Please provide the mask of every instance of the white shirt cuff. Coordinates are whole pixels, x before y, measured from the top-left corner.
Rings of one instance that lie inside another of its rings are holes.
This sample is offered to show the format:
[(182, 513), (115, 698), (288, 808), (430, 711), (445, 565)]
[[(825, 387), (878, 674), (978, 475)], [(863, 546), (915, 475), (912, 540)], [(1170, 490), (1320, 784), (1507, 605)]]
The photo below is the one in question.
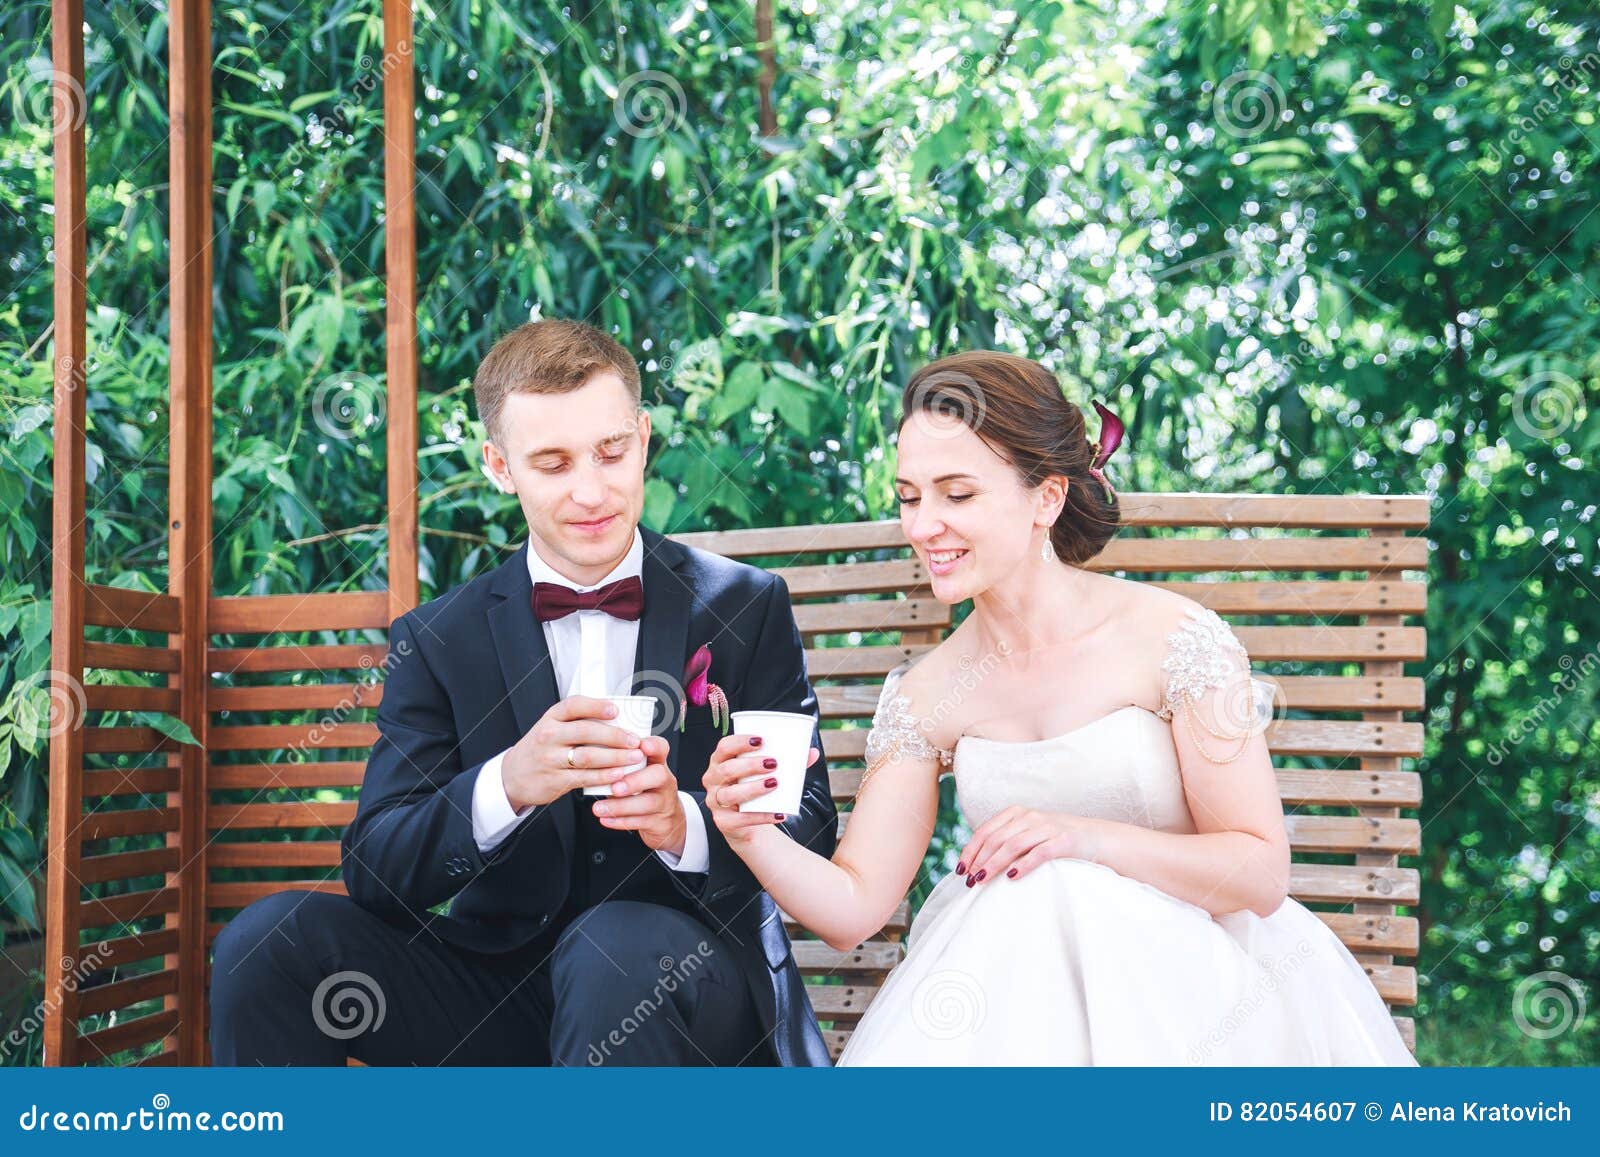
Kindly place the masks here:
[(488, 759), (482, 766), (474, 783), (471, 807), (473, 835), (480, 852), (487, 855), (504, 840), (533, 809), (532, 804), (519, 812), (513, 810), (505, 790), (502, 775), (502, 765), (506, 752), (502, 752)]
[(669, 868), (679, 872), (709, 872), (709, 850), (704, 817), (692, 796), (680, 790), (678, 795), (685, 818), (686, 832), (682, 856), (676, 856), (665, 850), (658, 849), (657, 854)]

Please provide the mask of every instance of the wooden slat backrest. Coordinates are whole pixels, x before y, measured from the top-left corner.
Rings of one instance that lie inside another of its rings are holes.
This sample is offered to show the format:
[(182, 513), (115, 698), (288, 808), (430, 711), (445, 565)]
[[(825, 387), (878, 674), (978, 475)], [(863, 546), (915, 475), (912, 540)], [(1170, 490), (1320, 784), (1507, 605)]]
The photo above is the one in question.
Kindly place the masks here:
[[(1268, 732), (1295, 860), (1290, 892), (1318, 912), (1363, 964), (1381, 996), (1394, 1007), (1415, 1004), (1416, 972), (1394, 958), (1417, 955), (1417, 920), (1395, 910), (1418, 902), (1418, 875), (1397, 859), (1420, 852), (1420, 825), (1400, 812), (1420, 805), (1420, 778), (1400, 761), (1422, 754), (1422, 726), (1404, 718), (1423, 709), (1423, 681), (1403, 674), (1403, 663), (1425, 658), (1425, 632), (1403, 622), (1426, 609), (1426, 583), (1405, 573), (1426, 570), (1429, 544), (1405, 533), (1427, 527), (1428, 505), (1424, 497), (1167, 495), (1122, 494), (1125, 530), (1091, 565), (1186, 595), (1234, 622), (1257, 675), (1277, 684), (1282, 711)], [(948, 611), (932, 599), (926, 573), (907, 548), (896, 521), (681, 534), (685, 543), (763, 565), (786, 577), (818, 696), (834, 797), (846, 813), (859, 783), (866, 732), (886, 671), (936, 645), (950, 623)], [(831, 1023), (830, 1044), (838, 1049), (898, 957), (907, 914), (903, 908), (884, 934), (851, 953), (835, 953), (791, 925), (819, 1018)], [(1277, 673), (1280, 663), (1315, 665), (1315, 673)], [(1410, 1018), (1395, 1017), (1408, 1043), (1414, 1040)]]
[[(1423, 706), (1423, 684), (1400, 667), (1423, 656), (1422, 629), (1403, 623), (1425, 607), (1425, 586), (1404, 573), (1426, 560), (1422, 540), (1403, 538), (1379, 551), (1352, 551), (1359, 511), (1389, 537), (1425, 524), (1422, 500), (1227, 498), (1160, 496), (1160, 518), (1140, 521), (1144, 495), (1124, 495), (1131, 534), (1182, 529), (1174, 509), (1234, 535), (1283, 535), (1317, 519), (1292, 552), (1252, 549), (1271, 538), (1232, 537), (1223, 578), (1195, 579), (1225, 556), (1206, 546), (1203, 566), (1178, 549), (1198, 538), (1128, 539), (1093, 565), (1187, 594), (1236, 622), (1258, 674), (1275, 678), (1290, 712), (1268, 731), (1295, 856), (1292, 893), (1319, 913), (1363, 963), (1383, 999), (1398, 1007), (1415, 1003), (1415, 971), (1395, 958), (1416, 956), (1417, 921), (1395, 910), (1418, 903), (1418, 874), (1397, 861), (1420, 850), (1418, 821), (1399, 814), (1420, 804), (1420, 778), (1399, 763), (1421, 751), (1421, 726), (1404, 718)], [(379, 593), (210, 600), (205, 896), (208, 944), (236, 909), (283, 888), (340, 892), (338, 836), (351, 817), (380, 698), (387, 606)], [(887, 669), (938, 644), (951, 620), (891, 522), (678, 536), (680, 540), (751, 560), (783, 574), (790, 587), (822, 713), (833, 792), (846, 816), (860, 778), (866, 730)], [(179, 898), (163, 881), (178, 851), (162, 843), (179, 822), (178, 807), (121, 809), (137, 793), (176, 789), (175, 767), (89, 768), (83, 782), (95, 812), (81, 824), (84, 840), (122, 838), (116, 853), (84, 855), (84, 883), (120, 883), (117, 895), (92, 886), (78, 913), (81, 927), (118, 930), (98, 956), (93, 975), (173, 952), (175, 931), (160, 925)], [(836, 1053), (900, 956), (910, 905), (903, 904), (883, 932), (850, 952), (838, 953), (790, 925), (814, 1005)], [(176, 992), (178, 972), (169, 966), (86, 989), (78, 1008), (82, 1017), (149, 1005)], [(83, 748), (108, 760), (176, 750), (177, 742), (146, 728), (87, 728)], [(172, 609), (159, 599), (132, 599), (90, 591), (95, 618), (107, 627), (159, 629)], [(157, 1039), (172, 1028), (162, 1010), (83, 1038), (96, 1051)], [(88, 653), (106, 667), (169, 670), (165, 648), (91, 642)], [(169, 688), (91, 687), (91, 709), (166, 704)], [(1284, 557), (1323, 562), (1312, 579), (1270, 565)], [(1274, 673), (1282, 661), (1313, 662), (1316, 673)], [(1112, 556), (1142, 561), (1139, 571), (1107, 564)]]

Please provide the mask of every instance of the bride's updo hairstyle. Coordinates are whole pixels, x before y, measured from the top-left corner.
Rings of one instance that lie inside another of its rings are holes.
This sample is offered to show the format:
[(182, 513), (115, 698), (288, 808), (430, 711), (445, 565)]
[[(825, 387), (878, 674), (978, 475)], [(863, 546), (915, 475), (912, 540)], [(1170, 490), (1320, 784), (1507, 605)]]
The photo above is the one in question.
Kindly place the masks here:
[(1052, 547), (1061, 561), (1079, 566), (1099, 553), (1116, 533), (1121, 521), (1118, 502), (1091, 472), (1098, 446), (1089, 437), (1081, 408), (1065, 398), (1058, 380), (1047, 368), (1029, 359), (997, 351), (967, 351), (936, 360), (914, 373), (903, 391), (901, 427), (921, 413), (942, 414), (960, 420), (1018, 472), (1027, 488), (1035, 487), (1054, 474), (1069, 480), (1064, 507), (1050, 531)]

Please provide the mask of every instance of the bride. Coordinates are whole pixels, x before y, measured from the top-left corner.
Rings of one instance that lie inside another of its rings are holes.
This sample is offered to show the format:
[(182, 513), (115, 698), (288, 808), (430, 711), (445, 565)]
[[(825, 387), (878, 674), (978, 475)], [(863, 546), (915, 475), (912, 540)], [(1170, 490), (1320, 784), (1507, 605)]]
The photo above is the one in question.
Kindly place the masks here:
[(905, 388), (896, 483), (904, 532), (944, 604), (973, 600), (972, 613), (937, 648), (887, 676), (867, 742), (867, 769), (845, 832), (831, 861), (794, 842), (764, 814), (739, 813), (738, 804), (767, 790), (748, 737), (729, 736), (704, 776), (708, 807), (729, 843), (782, 908), (836, 949), (849, 950), (884, 925), (920, 868), (936, 822), (939, 775), (954, 772), (961, 809), (974, 830), (955, 870), (936, 885), (908, 932), (908, 951), (847, 1043), (840, 1065), (1415, 1065), (1383, 1002), (1358, 963), (1318, 916), (1287, 896), (1290, 858), (1283, 813), (1244, 649), (1218, 615), (1179, 594), (1083, 569), (1118, 529), (1118, 499), (1098, 468), (1121, 438), (1121, 424), (1103, 408), (1100, 446), (1089, 443), (1083, 416), (1044, 366), (1004, 353), (976, 351), (945, 358), (918, 371)]

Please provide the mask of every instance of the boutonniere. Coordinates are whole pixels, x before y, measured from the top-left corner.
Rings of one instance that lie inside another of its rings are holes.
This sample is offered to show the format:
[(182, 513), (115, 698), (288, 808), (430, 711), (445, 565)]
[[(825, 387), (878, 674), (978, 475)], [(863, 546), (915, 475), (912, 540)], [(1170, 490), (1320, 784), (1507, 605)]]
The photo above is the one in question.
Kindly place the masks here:
[(722, 734), (727, 735), (730, 722), (730, 709), (726, 695), (718, 685), (709, 681), (709, 670), (712, 660), (709, 644), (702, 644), (690, 659), (685, 669), (683, 680), (687, 699), (680, 699), (679, 731), (685, 729), (688, 705), (710, 706), (713, 720), (720, 727)]

